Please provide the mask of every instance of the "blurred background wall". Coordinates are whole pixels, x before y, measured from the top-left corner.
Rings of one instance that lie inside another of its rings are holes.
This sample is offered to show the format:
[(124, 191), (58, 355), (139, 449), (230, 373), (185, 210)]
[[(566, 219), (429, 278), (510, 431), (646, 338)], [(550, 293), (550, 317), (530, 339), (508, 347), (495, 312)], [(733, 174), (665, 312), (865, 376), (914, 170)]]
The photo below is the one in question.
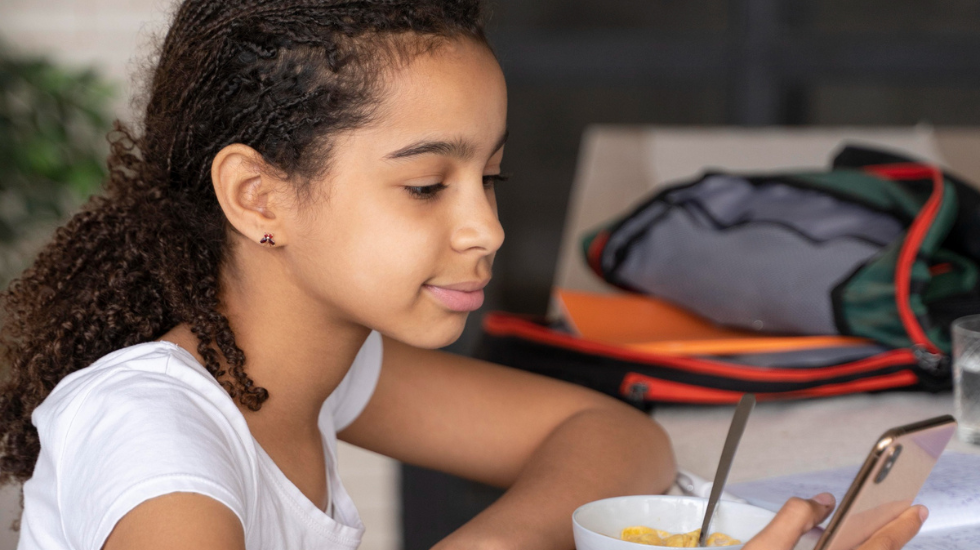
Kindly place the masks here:
[[(980, 125), (980, 1), (964, 0), (492, 0), (489, 32), (509, 82), (511, 134), (503, 168), (514, 176), (497, 188), (502, 221), (508, 238), (498, 257), (485, 308), (543, 314), (547, 306), (569, 190), (583, 128), (594, 123), (681, 125)], [(0, 0), (0, 38), (20, 53), (45, 55), (70, 67), (93, 66), (118, 87), (112, 107), (117, 115), (131, 120), (132, 74), (151, 54), (155, 35), (164, 29), (171, 3), (163, 0)], [(351, 491), (370, 529), (364, 549), (424, 548), (494, 499), (497, 491), (409, 467), (400, 478), (397, 466), (386, 459), (345, 447), (341, 461)], [(478, 338), (479, 314), (472, 316), (464, 336), (450, 349), (471, 353)], [(404, 482), (405, 531), (402, 541), (397, 481)]]

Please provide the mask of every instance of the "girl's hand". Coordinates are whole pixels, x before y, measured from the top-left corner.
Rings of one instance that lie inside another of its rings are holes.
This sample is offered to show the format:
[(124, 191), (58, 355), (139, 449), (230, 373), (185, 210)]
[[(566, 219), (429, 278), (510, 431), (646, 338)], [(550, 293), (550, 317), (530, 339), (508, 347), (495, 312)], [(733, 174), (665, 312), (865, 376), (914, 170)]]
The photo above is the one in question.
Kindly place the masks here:
[[(792, 550), (802, 536), (824, 520), (834, 508), (834, 497), (828, 493), (823, 493), (809, 500), (791, 497), (777, 514), (770, 524), (744, 546), (744, 550)], [(914, 506), (883, 527), (855, 550), (899, 550), (917, 534), (929, 513), (924, 506)]]

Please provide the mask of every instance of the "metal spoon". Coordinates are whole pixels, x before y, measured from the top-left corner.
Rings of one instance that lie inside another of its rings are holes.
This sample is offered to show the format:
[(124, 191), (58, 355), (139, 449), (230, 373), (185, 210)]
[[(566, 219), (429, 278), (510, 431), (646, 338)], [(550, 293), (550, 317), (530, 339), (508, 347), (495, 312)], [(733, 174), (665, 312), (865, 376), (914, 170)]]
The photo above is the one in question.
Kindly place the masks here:
[(719, 465), (716, 471), (701, 530), (698, 546), (703, 548), (709, 531), (709, 526), (717, 503), (722, 493), (739, 443), (749, 416), (756, 402), (754, 394), (744, 394), (738, 403), (723, 448)]

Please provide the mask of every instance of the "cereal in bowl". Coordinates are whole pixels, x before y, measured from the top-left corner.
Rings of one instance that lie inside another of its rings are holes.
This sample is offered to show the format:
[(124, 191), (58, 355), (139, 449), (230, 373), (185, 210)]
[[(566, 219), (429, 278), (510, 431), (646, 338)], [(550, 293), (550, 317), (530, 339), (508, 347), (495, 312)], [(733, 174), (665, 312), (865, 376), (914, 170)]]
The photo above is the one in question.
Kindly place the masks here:
[[(698, 540), (700, 536), (700, 529), (680, 534), (674, 534), (644, 526), (632, 526), (624, 529), (621, 534), (621, 539), (626, 541), (654, 546), (671, 547), (684, 547), (693, 548), (698, 547)], [(715, 547), (736, 545), (742, 542), (722, 533), (712, 533), (706, 540), (706, 547)]]

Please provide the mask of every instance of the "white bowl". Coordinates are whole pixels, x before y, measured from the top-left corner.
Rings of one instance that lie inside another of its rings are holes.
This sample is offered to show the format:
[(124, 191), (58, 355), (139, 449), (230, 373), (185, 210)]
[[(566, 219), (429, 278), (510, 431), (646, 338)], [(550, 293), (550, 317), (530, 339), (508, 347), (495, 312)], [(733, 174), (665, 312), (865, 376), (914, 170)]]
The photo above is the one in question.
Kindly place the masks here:
[[(619, 536), (625, 527), (640, 525), (662, 530), (675, 534), (689, 532), (701, 527), (707, 500), (699, 497), (653, 495), (616, 497), (592, 502), (579, 507), (572, 515), (574, 538), (577, 550), (635, 550), (657, 548), (646, 545), (621, 540)], [(765, 527), (776, 516), (773, 512), (752, 505), (728, 501), (719, 501), (711, 525), (710, 532), (721, 532), (745, 543)], [(721, 547), (730, 550), (742, 549), (743, 544)]]

